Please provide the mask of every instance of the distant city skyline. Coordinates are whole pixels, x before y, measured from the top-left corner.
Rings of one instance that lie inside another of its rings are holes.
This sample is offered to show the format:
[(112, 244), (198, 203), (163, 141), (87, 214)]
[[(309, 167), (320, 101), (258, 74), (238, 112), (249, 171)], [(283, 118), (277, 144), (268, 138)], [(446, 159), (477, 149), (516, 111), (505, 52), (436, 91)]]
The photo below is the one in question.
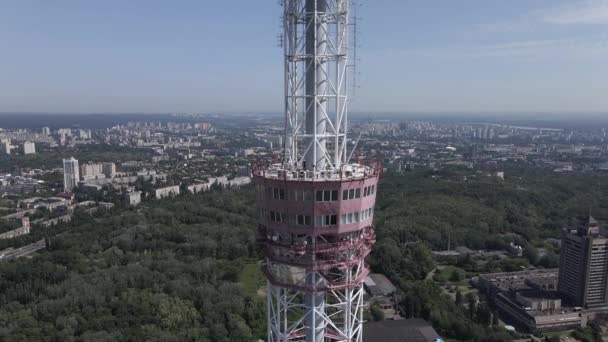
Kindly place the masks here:
[[(0, 4), (0, 39), (4, 48), (0, 64), (0, 112), (121, 113), (212, 112), (280, 112), (283, 92), (282, 50), (276, 47), (281, 11), (276, 1), (239, 1), (233, 2), (181, 1), (177, 4), (163, 1), (117, 1), (90, 2), (10, 0)], [(440, 1), (360, 0), (361, 28), (357, 82), (351, 109), (361, 113), (412, 112), (585, 112), (608, 113), (608, 0), (498, 0)]]

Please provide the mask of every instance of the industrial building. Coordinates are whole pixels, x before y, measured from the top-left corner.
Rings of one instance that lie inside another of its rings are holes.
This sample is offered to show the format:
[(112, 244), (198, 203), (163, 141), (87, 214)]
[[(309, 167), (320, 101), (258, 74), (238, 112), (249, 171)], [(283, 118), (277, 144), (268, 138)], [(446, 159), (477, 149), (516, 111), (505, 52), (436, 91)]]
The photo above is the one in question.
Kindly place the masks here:
[(582, 323), (581, 310), (571, 306), (562, 306), (561, 296), (557, 290), (558, 274), (558, 269), (543, 269), (526, 271), (486, 274), (480, 275), (477, 283), (480, 290), (492, 298), (500, 314), (510, 323), (522, 331), (536, 332), (557, 331), (580, 327)]
[(563, 229), (562, 234), (559, 269), (548, 269), (506, 273), (499, 273), (480, 275), (477, 283), (480, 289), (493, 299), (499, 312), (503, 315), (519, 329), (533, 332), (542, 331), (565, 330), (582, 326), (599, 314), (608, 313), (608, 239), (602, 233), (598, 223), (593, 217), (589, 217), (578, 221), (577, 226)]

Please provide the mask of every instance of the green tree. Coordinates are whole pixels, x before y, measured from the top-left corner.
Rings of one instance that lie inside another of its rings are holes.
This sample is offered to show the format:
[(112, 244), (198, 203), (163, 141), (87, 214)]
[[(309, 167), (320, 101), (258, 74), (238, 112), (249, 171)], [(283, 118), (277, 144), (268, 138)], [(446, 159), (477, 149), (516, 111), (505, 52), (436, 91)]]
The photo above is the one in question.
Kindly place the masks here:
[(559, 266), (559, 256), (558, 256), (553, 252), (549, 251), (544, 256), (540, 258), (539, 265), (544, 267), (547, 268), (555, 268)]
[(468, 292), (466, 295), (467, 306), (468, 310), (468, 316), (470, 319), (474, 319), (477, 310), (477, 306), (478, 300), (476, 295), (472, 292)]
[(455, 297), (455, 301), (456, 305), (461, 306), (463, 303), (463, 297), (462, 292), (458, 289), (456, 292)]
[(381, 321), (385, 319), (385, 317), (384, 313), (380, 307), (378, 305), (374, 304), (370, 306), (370, 311), (373, 321)]
[(530, 244), (525, 248), (524, 247), (523, 256), (523, 257), (527, 259), (531, 265), (537, 265), (539, 261), (539, 256), (538, 252), (536, 248)]

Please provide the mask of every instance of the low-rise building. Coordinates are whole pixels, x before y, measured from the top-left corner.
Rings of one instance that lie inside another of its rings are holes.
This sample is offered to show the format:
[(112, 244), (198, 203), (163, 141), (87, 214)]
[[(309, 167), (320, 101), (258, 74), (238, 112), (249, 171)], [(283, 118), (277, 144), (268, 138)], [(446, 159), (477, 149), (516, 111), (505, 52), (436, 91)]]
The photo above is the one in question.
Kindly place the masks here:
[(373, 273), (375, 274), (369, 274), (364, 280), (364, 288), (366, 292), (370, 298), (379, 297), (386, 297), (390, 296), (395, 293), (397, 289), (387, 277), (382, 274)]
[(196, 193), (208, 191), (210, 190), (211, 184), (209, 183), (199, 183), (201, 184), (196, 184), (188, 186), (188, 191), (194, 194)]
[(382, 274), (370, 274), (364, 279), (363, 283), (365, 292), (364, 300), (366, 306), (375, 305), (379, 307), (384, 313), (386, 319), (396, 319), (400, 318), (395, 303), (393, 296), (397, 289), (387, 277)]
[(226, 176), (221, 176), (219, 177), (215, 177), (209, 178), (209, 183), (213, 185), (214, 184), (216, 184), (220, 186), (220, 187), (224, 187), (228, 185), (228, 180)]
[(0, 234), (0, 239), (7, 239), (14, 238), (19, 236), (26, 235), (30, 233), (30, 227), (21, 227), (16, 229)]
[(127, 176), (108, 178), (104, 177), (100, 178), (90, 179), (85, 182), (88, 184), (104, 185), (109, 184), (126, 184), (135, 183), (140, 178), (145, 181), (157, 182), (158, 181), (162, 182), (166, 181), (167, 175), (163, 173), (157, 173), (152, 171), (150, 172), (140, 172), (136, 175), (131, 176)]
[(83, 191), (88, 191), (92, 192), (96, 191), (100, 191), (104, 188), (100, 185), (88, 183), (80, 183), (80, 186)]
[(0, 176), (0, 195), (5, 194), (18, 195), (30, 193), (34, 193), (40, 190), (43, 186), (43, 182), (29, 177), (6, 175), (2, 175), (4, 176)]
[(137, 191), (133, 191), (135, 192), (130, 192), (126, 194), (127, 202), (128, 205), (131, 206), (136, 206), (140, 204), (141, 202), (141, 192)]
[(49, 211), (53, 211), (63, 206), (68, 206), (71, 204), (71, 200), (66, 199), (61, 197), (50, 197), (46, 198), (36, 197), (21, 200), (20, 203), (21, 206), (26, 209), (35, 209), (44, 208)]
[(539, 269), (517, 272), (505, 272), (485, 274), (481, 274), (478, 279), (477, 284), (481, 291), (492, 297), (501, 292), (516, 291), (528, 287), (531, 289), (550, 290), (557, 290), (557, 285), (558, 269)]
[(180, 194), (180, 186), (169, 186), (171, 187), (160, 188), (155, 190), (155, 195), (157, 199), (160, 199), (168, 197), (172, 197)]
[(20, 236), (29, 234), (31, 226), (29, 217), (25, 216), (21, 218), (22, 226), (22, 227), (0, 234), (0, 239), (8, 239)]
[(237, 177), (229, 181), (227, 185), (231, 188), (237, 188), (251, 183), (251, 178), (249, 177)]
[(64, 215), (57, 218), (47, 220), (41, 219), (35, 220), (33, 223), (42, 227), (46, 228), (51, 227), (60, 223), (65, 223), (70, 222), (72, 218), (71, 215)]

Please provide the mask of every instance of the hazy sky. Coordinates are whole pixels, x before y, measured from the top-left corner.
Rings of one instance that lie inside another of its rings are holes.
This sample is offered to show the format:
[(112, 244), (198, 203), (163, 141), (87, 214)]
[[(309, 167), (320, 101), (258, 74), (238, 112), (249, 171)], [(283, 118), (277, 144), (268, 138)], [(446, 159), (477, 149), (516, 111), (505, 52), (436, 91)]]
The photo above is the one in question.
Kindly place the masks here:
[[(282, 50), (276, 46), (281, 11), (277, 0), (92, 0), (0, 0), (0, 111), (75, 112), (191, 112), (280, 111), (282, 93)], [(441, 111), (608, 111), (608, 0), (360, 0), (359, 88), (350, 108), (356, 111), (386, 112)]]

